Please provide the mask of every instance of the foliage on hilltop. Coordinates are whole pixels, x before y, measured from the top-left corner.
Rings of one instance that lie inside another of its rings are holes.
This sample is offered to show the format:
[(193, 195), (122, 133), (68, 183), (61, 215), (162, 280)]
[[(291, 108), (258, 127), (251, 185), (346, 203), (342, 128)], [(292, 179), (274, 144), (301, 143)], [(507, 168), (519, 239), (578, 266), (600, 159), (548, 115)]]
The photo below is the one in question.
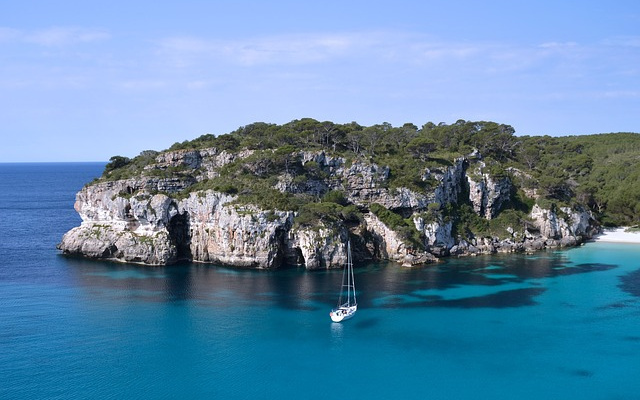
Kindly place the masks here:
[(559, 137), (527, 137), (519, 138), (522, 142), (518, 160), (531, 171), (535, 172), (541, 194), (544, 198), (567, 203), (579, 203), (588, 206), (600, 219), (605, 225), (634, 225), (640, 223), (640, 135), (633, 133), (611, 133), (594, 135)]
[[(354, 122), (342, 124), (305, 118), (280, 125), (259, 122), (243, 126), (232, 132), (220, 135), (207, 134), (192, 140), (174, 144), (167, 151), (215, 148), (219, 151), (236, 152), (246, 149), (254, 151), (250, 156), (225, 165), (220, 172), (220, 177), (201, 180), (184, 192), (211, 189), (237, 195), (239, 201), (255, 203), (265, 208), (304, 211), (306, 218), (324, 218), (328, 223), (338, 218), (358, 218), (355, 209), (343, 210), (350, 205), (339, 201), (343, 193), (333, 194), (333, 199), (322, 199), (323, 193), (310, 191), (295, 195), (275, 188), (282, 173), (292, 177), (294, 185), (326, 179), (326, 172), (313, 161), (302, 163), (300, 151), (320, 151), (345, 158), (349, 162), (361, 160), (389, 167), (388, 189), (405, 187), (418, 192), (428, 191), (433, 183), (424, 178), (424, 170), (447, 167), (457, 157), (479, 154), (493, 177), (507, 176), (514, 182), (519, 199), (501, 219), (512, 221), (523, 218), (534, 201), (523, 196), (523, 189), (528, 193), (536, 192), (540, 205), (585, 205), (606, 225), (634, 225), (640, 223), (640, 134), (622, 133), (561, 137), (539, 136), (515, 136), (512, 126), (492, 122), (460, 120), (452, 124), (428, 122), (420, 127), (410, 123), (397, 127), (384, 123), (366, 127)], [(146, 151), (132, 159), (115, 155), (107, 165), (102, 179), (121, 179), (142, 174), (186, 175), (194, 172), (179, 168), (159, 170), (144, 168), (153, 162), (158, 152)], [(465, 229), (491, 231), (494, 227), (472, 217), (465, 206), (448, 212), (451, 216), (466, 222)]]

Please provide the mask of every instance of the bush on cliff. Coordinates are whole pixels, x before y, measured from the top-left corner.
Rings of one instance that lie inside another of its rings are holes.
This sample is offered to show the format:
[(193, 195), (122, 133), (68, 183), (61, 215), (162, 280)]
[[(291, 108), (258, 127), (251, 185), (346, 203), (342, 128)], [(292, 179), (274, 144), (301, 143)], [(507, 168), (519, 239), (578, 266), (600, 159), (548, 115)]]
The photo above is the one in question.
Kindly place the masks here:
[[(426, 168), (444, 168), (458, 157), (471, 154), (488, 162), (490, 173), (495, 177), (507, 176), (511, 166), (524, 173), (517, 181), (518, 189), (526, 188), (528, 194), (536, 190), (541, 202), (560, 205), (585, 204), (600, 220), (613, 225), (631, 225), (640, 223), (640, 162), (640, 134), (625, 133), (563, 137), (533, 136), (516, 137), (513, 127), (493, 122), (459, 120), (452, 124), (427, 122), (419, 128), (410, 122), (396, 128), (387, 122), (367, 127), (354, 122), (343, 124), (304, 118), (281, 125), (259, 122), (243, 126), (232, 132), (216, 136), (207, 134), (193, 140), (174, 144), (170, 150), (215, 148), (232, 152), (247, 148), (255, 151), (253, 155), (244, 160), (231, 163), (220, 171), (221, 178), (198, 184), (191, 190), (209, 188), (240, 196), (241, 201), (257, 201), (260, 205), (283, 204), (290, 209), (321, 198), (325, 189), (308, 196), (291, 193), (276, 196), (278, 201), (270, 200), (279, 175), (288, 174), (299, 187), (309, 187), (328, 178), (327, 172), (313, 161), (302, 164), (298, 156), (301, 151), (323, 152), (346, 158), (348, 163), (358, 160), (389, 167), (389, 180), (385, 182), (389, 189), (405, 187), (417, 192), (427, 192), (434, 182), (423, 178)], [(132, 159), (115, 155), (106, 166), (102, 180), (114, 180), (154, 174), (159, 177), (198, 175), (199, 171), (164, 170), (160, 172), (145, 167), (154, 161), (155, 154), (147, 151)], [(530, 204), (529, 199), (520, 199), (520, 204)]]
[(398, 233), (405, 243), (411, 247), (419, 249), (424, 249), (424, 244), (423, 239), (420, 233), (416, 228), (412, 220), (403, 218), (402, 216), (377, 203), (370, 204), (370, 211), (390, 229)]

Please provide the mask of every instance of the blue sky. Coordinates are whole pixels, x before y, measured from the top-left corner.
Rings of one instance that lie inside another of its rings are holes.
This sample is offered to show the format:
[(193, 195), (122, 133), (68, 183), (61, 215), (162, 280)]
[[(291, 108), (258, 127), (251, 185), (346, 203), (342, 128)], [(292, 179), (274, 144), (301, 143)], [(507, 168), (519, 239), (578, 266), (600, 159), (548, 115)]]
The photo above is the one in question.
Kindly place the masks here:
[(355, 121), (365, 126), (389, 121), (394, 127), (410, 122), (420, 126), (428, 121), (452, 123), (459, 119), (496, 121), (514, 126), (517, 135), (571, 135), (625, 131), (640, 132), (640, 4), (637, 0), (579, 1), (367, 1), (244, 1), (47, 1), (2, 1), (0, 13), (0, 162), (41, 161), (105, 161), (114, 155), (134, 156), (147, 149), (162, 150), (179, 141), (195, 138), (205, 133), (222, 134), (256, 121), (282, 123), (305, 117), (342, 123)]

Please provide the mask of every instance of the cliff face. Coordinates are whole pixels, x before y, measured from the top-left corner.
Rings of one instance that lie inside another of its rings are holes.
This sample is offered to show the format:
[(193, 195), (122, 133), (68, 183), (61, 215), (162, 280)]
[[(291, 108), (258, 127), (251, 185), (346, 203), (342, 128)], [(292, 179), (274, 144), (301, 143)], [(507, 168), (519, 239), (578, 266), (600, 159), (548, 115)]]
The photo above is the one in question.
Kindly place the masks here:
[[(497, 216), (509, 202), (513, 187), (509, 178), (493, 178), (481, 161), (461, 158), (446, 167), (428, 168), (423, 171), (422, 180), (429, 183), (429, 189), (420, 192), (404, 187), (390, 188), (390, 168), (361, 160), (352, 162), (320, 152), (302, 152), (298, 154), (301, 165), (312, 165), (320, 171), (316, 178), (302, 181), (288, 172), (279, 175), (275, 187), (278, 191), (319, 197), (331, 190), (343, 192), (347, 202), (358, 207), (363, 217), (358, 221), (319, 221), (314, 224), (298, 224), (298, 212), (261, 209), (257, 205), (237, 203), (237, 195), (220, 193), (210, 189), (193, 191), (184, 197), (183, 191), (197, 183), (220, 176), (222, 167), (233, 162), (251, 158), (253, 151), (231, 152), (206, 149), (160, 153), (139, 177), (89, 184), (77, 194), (75, 207), (83, 222), (65, 234), (58, 247), (66, 254), (155, 265), (163, 265), (185, 260), (255, 268), (277, 268), (283, 265), (301, 265), (308, 269), (339, 268), (346, 262), (346, 241), (351, 239), (356, 260), (373, 259), (389, 259), (409, 266), (434, 261), (436, 256), (477, 254), (501, 251), (530, 251), (547, 247), (576, 245), (595, 232), (594, 221), (589, 212), (564, 208), (552, 211), (533, 206), (528, 226), (508, 226), (509, 237), (460, 237), (455, 228), (455, 218), (446, 214), (445, 205), (470, 204), (477, 215), (488, 220)], [(400, 229), (368, 209), (374, 203), (404, 216), (409, 225)], [(414, 231), (421, 243), (408, 237)]]
[(175, 262), (178, 256), (176, 246), (172, 244), (173, 240), (167, 227), (177, 214), (176, 204), (168, 196), (161, 194), (153, 196), (123, 197), (123, 193), (131, 190), (138, 182), (127, 180), (87, 186), (76, 195), (75, 208), (82, 218), (82, 224), (65, 234), (59, 247), (66, 253), (79, 254), (95, 258), (116, 259), (129, 262), (137, 262), (149, 264), (163, 264)]
[(234, 197), (210, 191), (194, 193), (182, 200), (173, 199), (163, 194), (149, 195), (139, 195), (127, 198), (120, 195), (122, 186), (131, 187), (131, 182), (120, 182), (122, 185), (102, 184), (85, 187), (77, 196), (75, 207), (83, 219), (82, 224), (65, 234), (59, 247), (66, 253), (149, 264), (168, 264), (183, 259), (248, 267), (270, 268), (279, 266), (283, 257), (284, 234), (290, 229), (293, 217), (292, 212), (269, 212), (250, 207), (235, 207), (228, 204)]
[(479, 215), (487, 219), (491, 219), (497, 215), (503, 204), (509, 201), (512, 187), (511, 181), (507, 178), (494, 179), (491, 175), (483, 171), (485, 164), (481, 161), (477, 163), (472, 174), (467, 174), (467, 180), (469, 187), (469, 199), (473, 206), (475, 212)]

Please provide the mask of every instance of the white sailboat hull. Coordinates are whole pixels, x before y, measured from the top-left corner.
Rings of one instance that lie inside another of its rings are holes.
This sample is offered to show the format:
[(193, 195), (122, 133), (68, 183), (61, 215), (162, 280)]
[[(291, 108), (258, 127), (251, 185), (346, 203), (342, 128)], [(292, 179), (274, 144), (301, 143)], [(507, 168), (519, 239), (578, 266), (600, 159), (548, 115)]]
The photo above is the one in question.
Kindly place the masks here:
[(347, 242), (347, 262), (343, 271), (342, 284), (340, 296), (337, 307), (331, 310), (330, 315), (332, 322), (340, 322), (352, 318), (357, 310), (357, 306), (356, 293), (353, 270), (353, 266), (351, 254), (351, 247), (350, 242)]
[(340, 322), (352, 318), (355, 314), (357, 310), (357, 305), (352, 306), (343, 306), (332, 310), (330, 313), (331, 320), (334, 322)]

